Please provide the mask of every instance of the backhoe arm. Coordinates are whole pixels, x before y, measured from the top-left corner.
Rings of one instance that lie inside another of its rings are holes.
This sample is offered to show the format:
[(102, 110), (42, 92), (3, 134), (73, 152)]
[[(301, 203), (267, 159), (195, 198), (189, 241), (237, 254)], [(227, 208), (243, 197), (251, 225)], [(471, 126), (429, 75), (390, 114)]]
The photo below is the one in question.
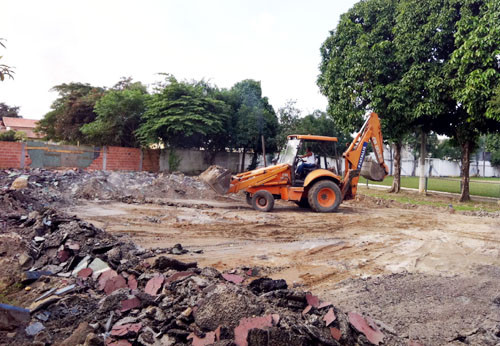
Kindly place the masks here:
[(374, 165), (367, 169), (365, 173), (369, 175), (368, 179), (379, 181), (383, 180), (388, 173), (388, 168), (384, 161), (383, 153), (384, 149), (380, 121), (378, 115), (372, 112), (367, 119), (359, 132), (343, 155), (345, 162), (345, 173), (341, 189), (343, 199), (353, 199), (356, 193), (359, 177), (367, 151), (368, 142), (371, 142), (377, 162), (373, 162)]

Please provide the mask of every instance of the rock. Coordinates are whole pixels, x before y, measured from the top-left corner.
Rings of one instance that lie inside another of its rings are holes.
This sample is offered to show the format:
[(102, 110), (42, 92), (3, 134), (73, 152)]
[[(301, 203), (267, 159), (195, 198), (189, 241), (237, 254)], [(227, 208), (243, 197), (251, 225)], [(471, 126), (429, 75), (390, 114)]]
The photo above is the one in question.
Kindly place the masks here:
[(0, 304), (0, 330), (11, 330), (15, 329), (20, 326), (28, 324), (30, 320), (30, 310), (19, 307), (6, 304)]
[(190, 268), (194, 268), (198, 267), (196, 262), (186, 263), (173, 259), (164, 256), (160, 256), (160, 257), (156, 259), (154, 263), (153, 268), (160, 270), (163, 270), (172, 269), (180, 271), (184, 271)]
[(121, 312), (129, 311), (138, 307), (141, 305), (141, 301), (136, 297), (132, 297), (132, 298), (124, 300), (120, 302), (121, 308)]
[(25, 253), (23, 253), (19, 255), (18, 260), (20, 266), (23, 267), (28, 267), (31, 265), (32, 259), (32, 258)]
[(137, 335), (139, 331), (140, 331), (142, 327), (142, 323), (134, 323), (130, 324), (114, 325), (111, 331), (111, 335), (116, 337), (125, 338), (129, 338)]
[(37, 280), (42, 276), (45, 275), (49, 276), (52, 275), (52, 272), (48, 271), (27, 271), (23, 273), (22, 282), (22, 284), (26, 285), (31, 283)]
[(161, 346), (163, 345), (161, 341), (155, 337), (155, 333), (154, 332), (151, 328), (148, 327), (147, 326), (139, 336), (138, 338), (138, 342), (143, 345), (150, 346)]
[(125, 280), (121, 275), (117, 275), (117, 276), (112, 277), (106, 281), (104, 288), (105, 293), (109, 295), (110, 294), (115, 291), (121, 288), (126, 288), (127, 284)]
[(106, 271), (110, 270), (110, 269), (109, 265), (100, 259), (99, 258), (95, 258), (88, 266), (88, 268), (92, 269), (93, 273), (92, 276), (94, 280), (98, 278), (99, 276), (100, 275)]
[(78, 326), (73, 332), (71, 336), (62, 341), (60, 345), (76, 345), (83, 344), (86, 340), (87, 336), (91, 330), (89, 326), (88, 322), (81, 322)]
[(122, 259), (122, 255), (121, 250), (119, 247), (115, 247), (110, 250), (106, 252), (106, 254), (108, 258), (111, 262), (120, 263), (118, 262)]
[(163, 275), (157, 275), (149, 280), (146, 285), (144, 291), (148, 294), (153, 296), (157, 295), (158, 292), (161, 288), (165, 279)]
[(104, 344), (101, 338), (99, 338), (96, 334), (92, 333), (91, 333), (87, 335), (84, 344), (84, 346), (103, 346)]
[(38, 334), (40, 332), (45, 329), (45, 327), (42, 323), (38, 322), (36, 322), (29, 325), (29, 326), (25, 328), (25, 330), (28, 336), (34, 336)]
[(288, 288), (286, 281), (282, 279), (278, 280), (272, 280), (274, 279), (263, 277), (265, 278), (260, 278), (253, 281), (247, 287), (253, 292), (258, 295), (259, 294), (265, 293), (276, 290), (284, 289)]
[(20, 176), (14, 180), (11, 186), (11, 189), (17, 189), (15, 190), (26, 188), (28, 187), (28, 177), (26, 176)]
[(222, 273), (222, 277), (226, 280), (235, 284), (239, 284), (243, 282), (244, 280), (244, 278), (243, 277), (239, 275), (233, 274), (224, 273), (223, 275)]
[(87, 267), (91, 258), (88, 254), (87, 256), (82, 259), (74, 269), (72, 272), (72, 275), (75, 276), (83, 269)]
[(93, 272), (92, 268), (88, 268), (90, 267), (82, 269), (78, 272), (77, 277), (82, 278), (87, 278), (91, 276)]

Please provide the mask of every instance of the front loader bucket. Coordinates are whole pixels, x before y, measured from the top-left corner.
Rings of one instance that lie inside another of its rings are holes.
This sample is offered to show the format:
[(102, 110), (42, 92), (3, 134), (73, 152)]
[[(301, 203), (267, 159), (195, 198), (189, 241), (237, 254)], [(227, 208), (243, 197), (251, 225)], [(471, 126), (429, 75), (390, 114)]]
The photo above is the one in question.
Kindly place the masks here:
[(365, 159), (361, 168), (360, 175), (369, 180), (376, 181), (383, 181), (387, 173), (385, 169), (384, 165), (382, 165), (368, 157), (368, 158)]
[(199, 178), (208, 185), (215, 191), (219, 194), (225, 194), (229, 190), (231, 178), (231, 172), (224, 168), (215, 165), (211, 165), (207, 170), (200, 174)]

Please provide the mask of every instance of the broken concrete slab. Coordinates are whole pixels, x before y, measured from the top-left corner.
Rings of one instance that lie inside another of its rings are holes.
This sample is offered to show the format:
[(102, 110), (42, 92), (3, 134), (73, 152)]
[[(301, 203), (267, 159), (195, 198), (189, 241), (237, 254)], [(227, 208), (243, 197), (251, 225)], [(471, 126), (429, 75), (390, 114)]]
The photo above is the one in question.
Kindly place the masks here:
[(87, 278), (91, 276), (93, 272), (92, 268), (88, 267), (83, 269), (78, 272), (77, 277), (82, 278)]
[(90, 255), (87, 255), (79, 262), (72, 272), (72, 275), (75, 276), (79, 273), (78, 272), (87, 267), (90, 261), (91, 257)]
[(127, 277), (127, 284), (130, 289), (133, 290), (137, 289), (138, 285), (138, 283), (135, 277), (136, 276), (132, 274)]
[(245, 278), (239, 275), (233, 274), (223, 273), (222, 276), (226, 280), (235, 284), (239, 284), (243, 282)]
[(104, 292), (108, 295), (117, 290), (121, 288), (126, 288), (127, 286), (126, 280), (121, 275), (117, 275), (110, 278), (105, 282), (104, 288)]
[(0, 330), (12, 330), (20, 326), (27, 324), (30, 320), (30, 311), (21, 307), (5, 304), (0, 304)]
[(332, 322), (336, 320), (336, 316), (334, 312), (333, 308), (330, 308), (323, 318), (324, 323), (325, 321), (325, 326), (328, 327)]
[(19, 176), (19, 177), (15, 179), (11, 185), (11, 189), (20, 190), (18, 189), (23, 189), (28, 187), (28, 176)]
[(254, 329), (260, 329), (268, 327), (271, 327), (279, 322), (279, 314), (272, 314), (259, 317), (245, 318), (241, 319), (238, 326), (234, 330), (234, 340), (236, 345), (241, 346), (248, 346), (247, 338), (249, 330)]
[(26, 285), (36, 281), (37, 280), (42, 276), (49, 276), (53, 274), (52, 272), (48, 271), (35, 270), (33, 271), (25, 271), (23, 274), (22, 280), (22, 284)]
[(136, 308), (140, 306), (141, 305), (141, 301), (136, 297), (132, 297), (134, 298), (127, 299), (120, 302), (121, 308), (121, 312), (125, 312)]
[(40, 332), (45, 329), (45, 326), (40, 322), (35, 322), (26, 327), (25, 330), (27, 335), (30, 336), (34, 336), (38, 334)]
[(118, 275), (116, 271), (112, 270), (109, 270), (104, 272), (99, 276), (98, 285), (98, 289), (100, 290), (104, 290), (106, 283), (109, 279)]
[(165, 279), (163, 275), (157, 275), (149, 280), (146, 285), (145, 288), (145, 293), (146, 293), (153, 296), (157, 295), (158, 292), (161, 288)]
[(357, 330), (365, 335), (368, 340), (372, 343), (376, 345), (383, 341), (384, 335), (379, 329), (371, 318), (367, 317), (363, 317), (363, 316), (357, 313), (353, 312), (349, 312), (348, 317), (350, 324)]
[(136, 336), (139, 331), (140, 331), (142, 327), (142, 323), (134, 323), (132, 324), (128, 324), (114, 325), (111, 331), (111, 335), (117, 337), (127, 338), (129, 337)]
[(49, 297), (36, 302), (34, 302), (29, 306), (29, 310), (33, 313), (45, 308), (58, 301), (61, 299), (59, 296), (49, 296)]
[(92, 276), (94, 280), (98, 278), (102, 273), (111, 269), (107, 263), (98, 258), (95, 258), (88, 266), (88, 268), (92, 269), (93, 273)]

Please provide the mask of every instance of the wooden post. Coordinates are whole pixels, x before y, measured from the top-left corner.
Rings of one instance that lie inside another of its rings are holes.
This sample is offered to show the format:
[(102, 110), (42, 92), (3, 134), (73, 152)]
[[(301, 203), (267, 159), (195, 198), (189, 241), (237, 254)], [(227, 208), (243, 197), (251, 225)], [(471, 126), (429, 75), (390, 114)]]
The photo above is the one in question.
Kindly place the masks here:
[(265, 146), (265, 142), (264, 137), (265, 136), (261, 135), (262, 146), (262, 150), (264, 163), (264, 167), (267, 167), (266, 155)]

